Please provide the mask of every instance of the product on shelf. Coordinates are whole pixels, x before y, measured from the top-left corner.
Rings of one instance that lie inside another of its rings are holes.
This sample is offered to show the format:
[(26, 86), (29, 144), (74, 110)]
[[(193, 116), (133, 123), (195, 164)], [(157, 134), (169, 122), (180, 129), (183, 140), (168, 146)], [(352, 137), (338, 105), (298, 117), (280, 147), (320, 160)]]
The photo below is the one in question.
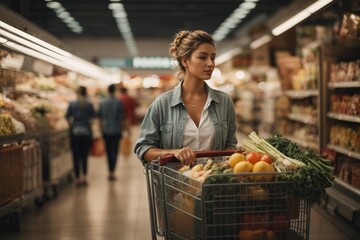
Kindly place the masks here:
[(341, 23), (341, 27), (339, 31), (339, 36), (341, 40), (352, 39), (359, 39), (360, 37), (359, 29), (360, 27), (360, 16), (357, 14), (349, 12), (343, 14), (342, 22)]
[(360, 116), (360, 94), (351, 94), (353, 95), (347, 94), (333, 94), (331, 95), (330, 96), (330, 111), (336, 113), (347, 114), (356, 116)]
[(351, 61), (345, 62), (343, 61), (335, 63), (331, 63), (330, 66), (330, 82), (343, 82), (360, 81), (360, 60), (355, 60), (357, 61)]
[(330, 128), (329, 137), (330, 143), (335, 145), (346, 149), (350, 151), (354, 151), (355, 152), (360, 153), (360, 128), (359, 126), (355, 127), (350, 127), (339, 125), (332, 125)]
[(360, 190), (360, 163), (355, 163), (357, 164), (352, 164), (351, 169), (351, 184), (355, 187), (359, 188)]

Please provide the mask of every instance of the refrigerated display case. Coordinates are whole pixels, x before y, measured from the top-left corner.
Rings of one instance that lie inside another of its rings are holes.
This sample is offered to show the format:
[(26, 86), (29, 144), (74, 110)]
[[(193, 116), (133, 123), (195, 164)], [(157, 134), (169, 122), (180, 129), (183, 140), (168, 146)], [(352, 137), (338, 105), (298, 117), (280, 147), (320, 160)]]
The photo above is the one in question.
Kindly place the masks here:
[[(320, 103), (320, 93), (319, 84), (320, 74), (319, 70), (321, 65), (319, 55), (321, 51), (316, 42), (312, 42), (301, 48), (302, 52), (301, 57), (297, 56), (283, 55), (278, 57), (279, 71), (282, 72), (288, 83), (283, 83), (284, 96), (282, 100), (287, 99), (288, 105), (281, 114), (278, 125), (278, 131), (284, 136), (304, 148), (309, 148), (317, 152), (320, 152)], [(286, 73), (285, 69), (288, 69)], [(286, 115), (284, 111), (287, 111)]]
[(332, 152), (335, 169), (334, 174), (336, 175), (335, 186), (327, 190), (328, 198), (326, 204), (327, 210), (333, 214), (339, 214), (357, 226), (360, 226), (360, 180), (359, 176), (360, 162), (360, 96), (359, 92), (360, 88), (360, 41), (355, 42), (344, 43), (333, 46), (323, 46), (323, 68), (322, 103), (323, 107), (322, 112), (322, 148)]

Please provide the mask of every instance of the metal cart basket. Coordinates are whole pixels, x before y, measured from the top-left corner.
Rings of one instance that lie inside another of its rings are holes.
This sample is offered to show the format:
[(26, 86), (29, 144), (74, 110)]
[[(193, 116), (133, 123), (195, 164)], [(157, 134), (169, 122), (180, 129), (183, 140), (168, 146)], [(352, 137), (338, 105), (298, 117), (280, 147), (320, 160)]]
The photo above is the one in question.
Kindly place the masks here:
[[(152, 235), (152, 239), (162, 238), (167, 239), (211, 239), (262, 240), (269, 239), (304, 240), (309, 239), (309, 227), (311, 204), (304, 200), (295, 198), (287, 193), (292, 186), (292, 182), (282, 181), (280, 173), (271, 173), (276, 176), (273, 181), (265, 182), (257, 182), (248, 180), (259, 174), (252, 173), (236, 174), (210, 174), (203, 183), (178, 172), (181, 163), (168, 161), (174, 158), (173, 156), (166, 156), (148, 164), (146, 168)], [(207, 151), (197, 153), (197, 162), (206, 161), (210, 158), (216, 161), (222, 161), (235, 151)], [(265, 175), (270, 173), (260, 173)]]

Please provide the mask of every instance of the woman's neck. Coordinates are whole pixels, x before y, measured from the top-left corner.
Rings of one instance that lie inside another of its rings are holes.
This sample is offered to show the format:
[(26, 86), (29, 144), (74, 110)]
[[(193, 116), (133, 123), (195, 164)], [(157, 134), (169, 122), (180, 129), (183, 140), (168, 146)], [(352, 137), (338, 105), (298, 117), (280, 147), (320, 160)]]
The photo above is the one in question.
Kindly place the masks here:
[(205, 82), (203, 81), (198, 80), (194, 81), (188, 81), (184, 80), (182, 86), (182, 92), (183, 96), (200, 96), (206, 94), (205, 86)]

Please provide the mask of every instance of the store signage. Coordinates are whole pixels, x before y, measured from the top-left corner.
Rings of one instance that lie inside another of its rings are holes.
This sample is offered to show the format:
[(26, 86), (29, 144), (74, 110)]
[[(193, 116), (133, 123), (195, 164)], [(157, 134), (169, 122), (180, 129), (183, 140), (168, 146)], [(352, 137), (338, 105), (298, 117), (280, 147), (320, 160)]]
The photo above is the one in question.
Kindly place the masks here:
[(172, 63), (170, 58), (166, 57), (135, 57), (133, 58), (102, 58), (98, 59), (97, 64), (103, 67), (116, 67), (124, 69), (172, 69)]

